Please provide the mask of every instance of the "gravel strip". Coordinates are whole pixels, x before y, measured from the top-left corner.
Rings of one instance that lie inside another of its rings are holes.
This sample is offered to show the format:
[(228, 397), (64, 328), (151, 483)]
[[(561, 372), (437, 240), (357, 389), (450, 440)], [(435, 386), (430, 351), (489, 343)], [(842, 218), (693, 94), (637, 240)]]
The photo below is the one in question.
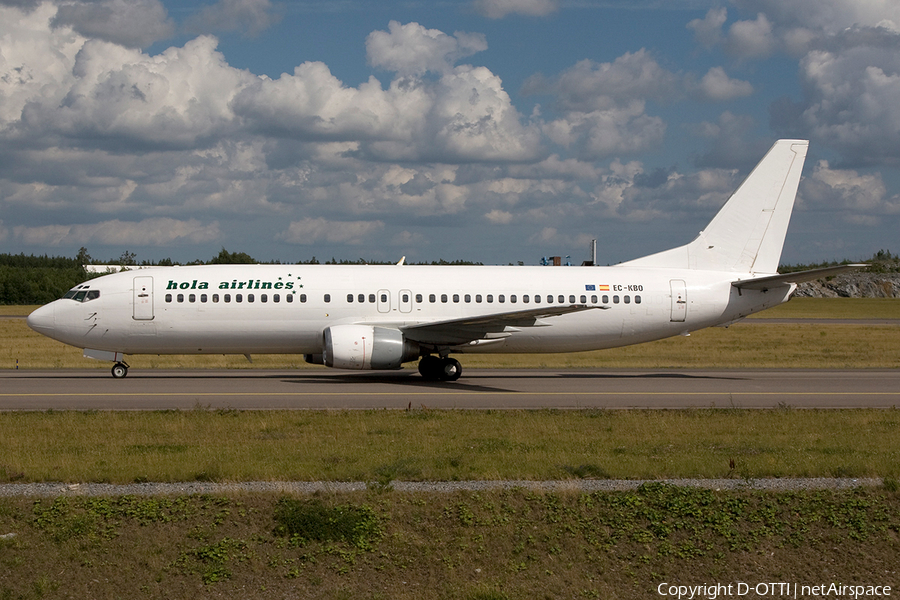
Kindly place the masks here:
[[(833, 490), (880, 486), (884, 481), (880, 478), (768, 478), (764, 479), (682, 479), (660, 480), (571, 480), (537, 481), (512, 480), (502, 481), (413, 482), (393, 481), (389, 486), (397, 492), (448, 493), (459, 491), (479, 491), (520, 488), (538, 491), (559, 491), (582, 492), (635, 490), (642, 484), (652, 482), (678, 486), (723, 490), (754, 490), (777, 491)], [(194, 482), (176, 483), (141, 483), (120, 485), (92, 483), (80, 484), (50, 483), (0, 484), (0, 497), (114, 496), (135, 495), (141, 496), (240, 493), (279, 493), (308, 494), (316, 492), (342, 493), (364, 491), (370, 487), (380, 489), (387, 486), (363, 482), (253, 482), (231, 483)]]

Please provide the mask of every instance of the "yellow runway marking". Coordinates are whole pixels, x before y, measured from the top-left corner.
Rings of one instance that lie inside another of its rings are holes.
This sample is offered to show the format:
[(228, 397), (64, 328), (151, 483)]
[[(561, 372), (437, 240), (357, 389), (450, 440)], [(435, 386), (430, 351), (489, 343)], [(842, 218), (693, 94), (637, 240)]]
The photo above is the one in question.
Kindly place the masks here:
[(303, 396), (418, 396), (422, 395), (439, 396), (479, 396), (502, 395), (565, 396), (706, 396), (715, 395), (746, 396), (900, 396), (900, 392), (729, 392), (725, 391), (721, 392), (554, 392), (498, 391), (493, 392), (471, 391), (442, 392), (426, 391), (409, 391), (407, 392), (228, 392), (218, 393), (214, 392), (126, 393), (0, 393), (0, 397), (159, 397), (182, 396), (202, 397), (255, 396), (261, 397), (280, 396), (288, 397)]

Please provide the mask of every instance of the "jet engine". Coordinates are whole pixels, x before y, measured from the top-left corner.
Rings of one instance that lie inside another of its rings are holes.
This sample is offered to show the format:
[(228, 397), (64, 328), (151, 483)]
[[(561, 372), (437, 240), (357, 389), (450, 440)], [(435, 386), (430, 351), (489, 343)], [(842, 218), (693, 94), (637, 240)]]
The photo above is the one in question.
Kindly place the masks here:
[(402, 363), (416, 360), (420, 353), (418, 342), (406, 340), (400, 330), (366, 325), (339, 325), (326, 328), (324, 332), (324, 351), (321, 359), (326, 366), (343, 369), (369, 370), (396, 369), (401, 367)]

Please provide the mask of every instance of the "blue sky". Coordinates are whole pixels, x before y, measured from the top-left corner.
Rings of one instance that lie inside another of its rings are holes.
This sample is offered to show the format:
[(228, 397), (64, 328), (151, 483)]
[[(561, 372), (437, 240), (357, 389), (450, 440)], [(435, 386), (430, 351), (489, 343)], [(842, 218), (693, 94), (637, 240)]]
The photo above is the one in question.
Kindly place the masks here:
[(82, 245), (97, 258), (115, 258), (127, 250), (142, 260), (212, 258), (222, 247), (264, 260), (349, 259), (430, 261), (438, 259), (535, 264), (544, 256), (569, 255), (576, 264), (587, 258), (590, 239), (597, 238), (599, 263), (615, 263), (687, 242), (705, 225), (775, 139), (789, 136), (812, 141), (782, 261), (788, 263), (867, 258), (880, 249), (897, 250), (900, 207), (900, 6), (894, 0), (737, 0), (730, 2), (594, 2), (589, 0), (319, 1), (221, 0), (217, 2), (161, 2), (157, 0), (0, 0), (0, 252), (74, 255)]

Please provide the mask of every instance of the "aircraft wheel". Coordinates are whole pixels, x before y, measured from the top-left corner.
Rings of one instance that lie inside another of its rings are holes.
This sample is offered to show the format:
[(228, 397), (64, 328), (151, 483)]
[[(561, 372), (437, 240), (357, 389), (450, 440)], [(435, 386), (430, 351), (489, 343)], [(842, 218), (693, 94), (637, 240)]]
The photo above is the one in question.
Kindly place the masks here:
[(127, 375), (128, 369), (127, 365), (120, 363), (116, 363), (111, 370), (112, 376), (117, 379), (123, 378)]
[(419, 362), (418, 369), (423, 378), (434, 381), (440, 378), (441, 359), (431, 355), (425, 355)]
[(461, 364), (456, 359), (450, 358), (446, 358), (441, 361), (440, 374), (440, 379), (444, 381), (456, 381), (461, 376), (462, 370)]

